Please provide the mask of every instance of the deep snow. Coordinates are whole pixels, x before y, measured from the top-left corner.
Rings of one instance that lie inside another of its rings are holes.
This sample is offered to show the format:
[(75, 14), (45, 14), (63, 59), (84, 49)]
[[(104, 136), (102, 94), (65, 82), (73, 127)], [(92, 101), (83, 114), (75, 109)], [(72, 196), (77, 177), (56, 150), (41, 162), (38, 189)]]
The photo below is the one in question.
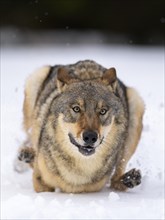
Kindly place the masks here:
[[(2, 48), (1, 53), (1, 219), (133, 219), (164, 219), (164, 57), (164, 53), (163, 48), (156, 48), (112, 46), (105, 45), (101, 46), (77, 45), (71, 46), (49, 45), (44, 47), (38, 46)], [(58, 191), (54, 193), (35, 193), (32, 186), (32, 171), (30, 170), (22, 174), (17, 173), (13, 169), (13, 162), (18, 148), (24, 137), (22, 130), (22, 110), (24, 82), (27, 77), (32, 71), (41, 66), (47, 64), (66, 64), (76, 62), (83, 59), (92, 59), (108, 68), (113, 66), (117, 69), (118, 77), (128, 85), (136, 88), (140, 93), (144, 100), (146, 106), (146, 110), (144, 118), (144, 127), (142, 137), (137, 150), (130, 162), (127, 169), (135, 167), (141, 170), (143, 175), (142, 184), (136, 188), (125, 193), (113, 192), (106, 186), (101, 192), (85, 194), (65, 194)]]

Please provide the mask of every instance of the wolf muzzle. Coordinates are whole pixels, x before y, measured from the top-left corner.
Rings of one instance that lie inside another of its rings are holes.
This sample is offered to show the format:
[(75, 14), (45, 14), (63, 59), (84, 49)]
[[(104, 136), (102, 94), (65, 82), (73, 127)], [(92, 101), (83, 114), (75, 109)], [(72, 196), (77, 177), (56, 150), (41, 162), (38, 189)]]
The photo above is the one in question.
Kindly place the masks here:
[(89, 133), (83, 136), (83, 138), (86, 144), (83, 146), (77, 143), (73, 136), (71, 136), (73, 135), (69, 133), (68, 135), (71, 143), (77, 147), (80, 153), (81, 153), (86, 156), (89, 156), (95, 153), (95, 148), (93, 144), (97, 141), (97, 137), (96, 135), (98, 134), (93, 134), (91, 133), (93, 132)]

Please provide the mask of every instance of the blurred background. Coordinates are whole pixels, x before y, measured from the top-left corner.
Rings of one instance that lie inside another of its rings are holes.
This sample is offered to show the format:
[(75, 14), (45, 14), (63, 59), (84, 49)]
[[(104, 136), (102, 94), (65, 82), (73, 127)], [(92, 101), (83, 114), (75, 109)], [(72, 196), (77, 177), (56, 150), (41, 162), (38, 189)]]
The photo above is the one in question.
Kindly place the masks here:
[(1, 16), (0, 26), (1, 32), (1, 44), (5, 46), (13, 44), (40, 44), (59, 43), (72, 44), (80, 43), (101, 44), (119, 44), (126, 45), (130, 44), (137, 45), (163, 45), (165, 29), (165, 0), (1, 0), (0, 12)]

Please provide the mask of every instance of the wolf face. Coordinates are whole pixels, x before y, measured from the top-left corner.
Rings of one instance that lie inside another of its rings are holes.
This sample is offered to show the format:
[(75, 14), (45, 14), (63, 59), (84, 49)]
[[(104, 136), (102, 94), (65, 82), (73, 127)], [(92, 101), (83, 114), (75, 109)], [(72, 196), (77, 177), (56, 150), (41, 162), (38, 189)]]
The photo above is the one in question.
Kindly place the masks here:
[[(89, 80), (85, 81), (86, 82), (71, 78), (65, 71), (58, 75), (58, 87), (60, 94), (51, 108), (52, 114), (59, 114), (54, 117), (59, 118), (58, 126), (60, 124), (64, 129), (64, 138), (66, 142), (69, 141), (72, 145), (73, 148), (78, 148), (78, 150), (82, 155), (89, 156), (95, 153), (99, 147), (102, 143), (106, 142), (107, 136), (109, 134), (112, 123), (119, 123), (121, 119), (120, 115), (124, 115), (122, 114), (123, 108), (120, 100), (115, 94), (112, 90), (115, 82), (115, 77), (110, 70), (101, 80), (96, 80), (91, 81)], [(109, 86), (106, 86), (108, 82)]]

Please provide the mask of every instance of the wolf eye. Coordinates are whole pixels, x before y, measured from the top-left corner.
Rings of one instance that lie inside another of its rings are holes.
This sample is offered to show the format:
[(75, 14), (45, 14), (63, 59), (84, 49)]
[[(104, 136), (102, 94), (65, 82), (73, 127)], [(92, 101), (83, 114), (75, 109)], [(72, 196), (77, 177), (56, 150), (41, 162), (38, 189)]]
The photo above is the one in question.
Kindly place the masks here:
[(107, 111), (106, 109), (101, 109), (100, 111), (100, 115), (105, 115)]
[(76, 106), (72, 108), (75, 113), (79, 113), (80, 111), (80, 107), (78, 106)]

